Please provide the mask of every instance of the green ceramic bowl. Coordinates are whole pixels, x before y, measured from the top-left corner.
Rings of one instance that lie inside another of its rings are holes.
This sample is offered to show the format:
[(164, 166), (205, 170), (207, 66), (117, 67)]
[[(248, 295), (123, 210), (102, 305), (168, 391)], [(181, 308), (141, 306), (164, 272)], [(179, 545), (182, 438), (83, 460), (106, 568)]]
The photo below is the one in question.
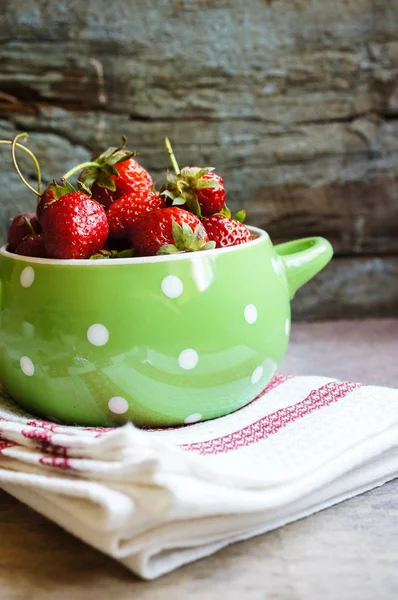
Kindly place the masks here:
[(140, 426), (169, 426), (209, 419), (230, 413), (251, 401), (271, 379), (287, 348), (290, 329), (290, 301), (296, 290), (325, 266), (332, 257), (332, 248), (324, 238), (307, 238), (274, 247), (266, 232), (251, 227), (255, 240), (240, 246), (172, 256), (95, 261), (28, 258), (8, 253), (4, 247), (0, 250), (0, 379), (12, 398), (31, 412), (59, 422), (95, 426), (110, 426), (130, 421)]

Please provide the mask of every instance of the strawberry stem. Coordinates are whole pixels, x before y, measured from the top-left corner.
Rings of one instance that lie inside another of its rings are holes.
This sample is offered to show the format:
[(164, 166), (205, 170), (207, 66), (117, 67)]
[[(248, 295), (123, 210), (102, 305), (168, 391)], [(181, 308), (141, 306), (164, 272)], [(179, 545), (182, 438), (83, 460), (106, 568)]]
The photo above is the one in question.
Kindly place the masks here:
[(67, 179), (76, 173), (86, 168), (92, 167), (99, 168), (102, 166), (99, 163), (91, 161), (89, 161), (80, 164), (74, 167), (67, 172), (62, 176), (62, 179)]
[(26, 217), (24, 217), (24, 220), (27, 226), (31, 233), (31, 235), (36, 235), (36, 232), (30, 220)]
[(38, 190), (35, 190), (26, 180), (22, 174), (17, 162), (15, 154), (16, 147), (18, 139), (22, 137), (26, 140), (28, 138), (28, 134), (25, 132), (16, 135), (13, 139), (11, 143), (11, 156), (14, 167), (19, 177), (26, 187), (36, 195), (40, 197), (41, 193), (40, 189), (41, 185), (41, 181), (38, 181)]
[(165, 141), (165, 145), (170, 158), (171, 163), (176, 175), (180, 175), (180, 170), (170, 142), (167, 136), (166, 136), (164, 140)]
[[(32, 159), (34, 163), (36, 170), (38, 184), (38, 188), (37, 193), (35, 190), (34, 193), (40, 196), (41, 192), (41, 173), (39, 163), (35, 155), (26, 147), (18, 143), (15, 143), (15, 147), (16, 147), (22, 150), (29, 155)], [(0, 140), (0, 145), (12, 145), (13, 142), (9, 140)], [(25, 133), (24, 136), (28, 137)]]

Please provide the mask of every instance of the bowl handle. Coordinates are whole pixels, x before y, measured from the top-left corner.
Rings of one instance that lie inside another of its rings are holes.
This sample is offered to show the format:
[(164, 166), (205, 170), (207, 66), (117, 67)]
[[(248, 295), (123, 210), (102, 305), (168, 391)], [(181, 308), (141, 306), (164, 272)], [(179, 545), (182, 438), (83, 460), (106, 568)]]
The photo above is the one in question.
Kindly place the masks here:
[(298, 289), (311, 279), (328, 264), (333, 255), (333, 249), (330, 243), (325, 239), (321, 237), (310, 237), (283, 243), (275, 246), (276, 253), (280, 256), (286, 272), (290, 297), (292, 299)]

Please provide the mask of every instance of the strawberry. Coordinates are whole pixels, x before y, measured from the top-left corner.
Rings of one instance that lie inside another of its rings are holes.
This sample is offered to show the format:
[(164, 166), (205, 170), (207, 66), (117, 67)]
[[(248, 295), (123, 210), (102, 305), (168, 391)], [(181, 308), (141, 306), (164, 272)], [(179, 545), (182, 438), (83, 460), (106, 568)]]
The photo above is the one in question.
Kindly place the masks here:
[(64, 194), (52, 202), (48, 203), (42, 214), (41, 221), (43, 232), (44, 247), (51, 257), (62, 259), (84, 259), (96, 253), (103, 247), (108, 235), (108, 224), (104, 208), (97, 202), (91, 199), (84, 193), (75, 191)]
[(109, 237), (113, 240), (121, 241), (128, 240), (129, 230), (130, 226), (139, 218), (145, 214), (156, 209), (164, 208), (166, 204), (164, 197), (152, 191), (144, 190), (145, 191), (134, 192), (123, 196), (111, 204), (107, 211), (107, 217), (109, 225)]
[(99, 186), (98, 184), (94, 182), (91, 187), (91, 193), (93, 198), (102, 205), (103, 205), (105, 209), (108, 209), (115, 200), (119, 198), (119, 193), (116, 191), (112, 191), (107, 188)]
[[(117, 170), (119, 175), (111, 174), (111, 178), (114, 183), (115, 188), (114, 192), (111, 187), (104, 187), (94, 182), (91, 188), (92, 196), (107, 209), (113, 202), (127, 194), (149, 191), (153, 185), (153, 181), (149, 174), (133, 157), (118, 164)], [(83, 181), (84, 184), (84, 176)]]
[(212, 172), (215, 170), (210, 167), (185, 167), (180, 170), (168, 138), (165, 138), (166, 147), (168, 151), (175, 173), (176, 174), (167, 173), (167, 186), (163, 194), (171, 199), (173, 205), (179, 205), (198, 216), (209, 216), (213, 214), (218, 213), (225, 207), (226, 197), (223, 178)]
[(138, 190), (142, 191), (145, 190), (149, 190), (153, 185), (153, 181), (147, 170), (143, 167), (133, 158), (130, 158), (119, 163), (117, 167), (118, 175), (114, 174), (112, 178), (115, 183), (116, 191), (123, 195)]
[(205, 230), (199, 218), (187, 211), (178, 207), (171, 207), (152, 211), (134, 222), (130, 228), (130, 242), (136, 256), (152, 256), (162, 254), (170, 254), (183, 251), (193, 251), (210, 249), (215, 247), (214, 243), (210, 242)]
[(11, 252), (15, 252), (17, 248), (24, 238), (31, 235), (35, 235), (41, 232), (40, 224), (34, 213), (23, 213), (18, 215), (13, 219), (8, 232), (8, 244), (7, 249)]
[(197, 189), (197, 197), (201, 210), (203, 216), (208, 216), (220, 212), (226, 204), (226, 196), (223, 179), (215, 173), (209, 172), (202, 176), (202, 181), (207, 181), (216, 182), (219, 187), (205, 187)]
[(55, 199), (54, 192), (54, 187), (57, 185), (55, 181), (48, 184), (43, 193), (38, 199), (36, 210), (36, 214), (38, 219), (40, 220), (41, 216), (46, 204), (54, 200)]
[(146, 170), (133, 157), (133, 153), (123, 149), (127, 141), (124, 137), (122, 145), (117, 148), (111, 147), (99, 155), (94, 157), (92, 161), (76, 166), (65, 174), (66, 179), (83, 168), (79, 176), (79, 181), (83, 189), (91, 192), (93, 198), (107, 208), (117, 199), (126, 194), (136, 191), (150, 190), (153, 184), (152, 178)]
[(214, 215), (208, 218), (204, 218), (202, 222), (210, 239), (215, 242), (217, 248), (238, 245), (252, 240), (252, 236), (250, 230), (240, 221), (220, 215)]
[(18, 246), (16, 250), (16, 254), (26, 256), (35, 257), (48, 258), (49, 256), (45, 249), (44, 244), (43, 235), (29, 235), (23, 239), (23, 240)]

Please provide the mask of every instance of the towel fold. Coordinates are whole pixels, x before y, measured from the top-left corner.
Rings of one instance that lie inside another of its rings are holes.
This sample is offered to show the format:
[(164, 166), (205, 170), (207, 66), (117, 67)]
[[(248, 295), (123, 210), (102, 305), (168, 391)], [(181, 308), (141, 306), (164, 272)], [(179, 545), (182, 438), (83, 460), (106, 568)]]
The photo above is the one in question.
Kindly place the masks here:
[(338, 381), (320, 377), (297, 377), (278, 375), (255, 401), (235, 413), (215, 420), (168, 430), (140, 430), (129, 424), (117, 429), (69, 427), (43, 421), (26, 414), (2, 394), (0, 398), (0, 487), (89, 544), (117, 559), (143, 578), (152, 579), (191, 561), (210, 554), (231, 543), (260, 534), (310, 514), (382, 484), (398, 475), (398, 390)]

